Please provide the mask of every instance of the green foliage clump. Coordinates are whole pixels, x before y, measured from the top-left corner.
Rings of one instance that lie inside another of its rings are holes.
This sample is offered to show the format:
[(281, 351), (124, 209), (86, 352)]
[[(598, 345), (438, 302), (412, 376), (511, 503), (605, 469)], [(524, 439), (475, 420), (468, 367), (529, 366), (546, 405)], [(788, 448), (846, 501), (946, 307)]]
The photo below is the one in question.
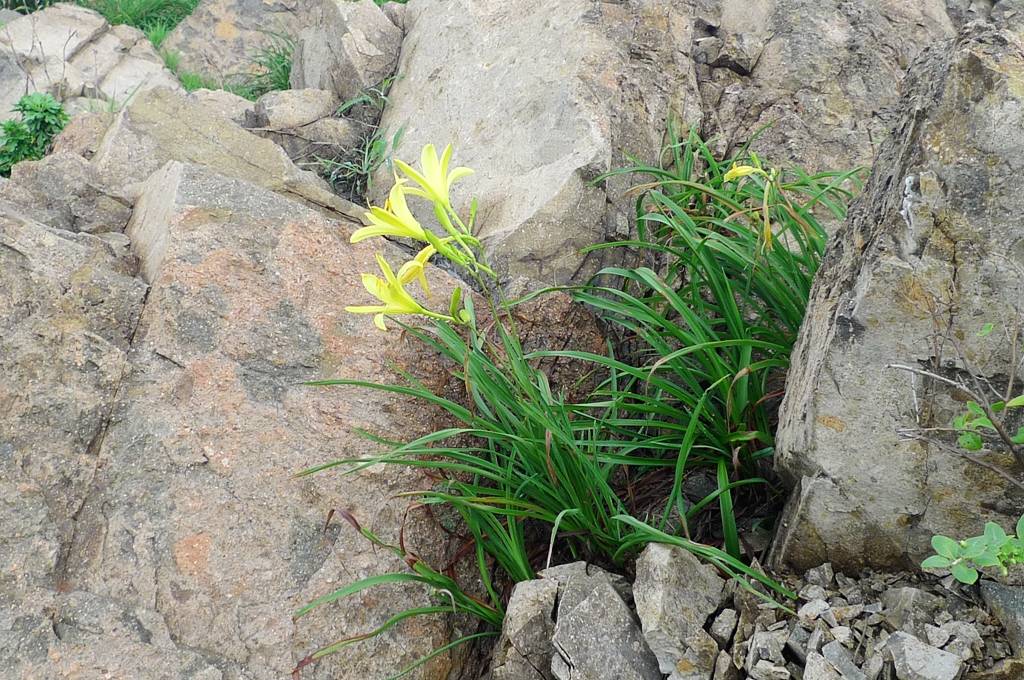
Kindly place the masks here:
[[(383, 208), (373, 206), (367, 216), (372, 226), (355, 232), (353, 241), (388, 233), (428, 244), (396, 274), (382, 262), (385, 279), (364, 275), (364, 285), (384, 304), (347, 308), (372, 315), (382, 330), (386, 315), (421, 315), (430, 320), (425, 328), (402, 323), (403, 332), (441, 356), (466, 394), (461, 400), (438, 394), (405, 372), (398, 386), (350, 380), (325, 380), (313, 384), (374, 389), (409, 397), (445, 411), (453, 425), (405, 443), (369, 437), (384, 447), (378, 455), (327, 462), (302, 474), (342, 467), (349, 475), (370, 466), (393, 465), (428, 470), (434, 486), (405, 495), (423, 506), (454, 510), (462, 520), (487, 601), (461, 593), (452, 601), (451, 579), (399, 546), (395, 550), (413, 569), (401, 579), (429, 585), (439, 600), (423, 612), (445, 609), (476, 616), (494, 631), (504, 612), (503, 584), (529, 579), (551, 559), (573, 558), (620, 566), (651, 542), (667, 543), (687, 549), (751, 589), (754, 580), (782, 599), (794, 596), (785, 587), (744, 563), (739, 548), (738, 507), (739, 491), (768, 484), (762, 465), (772, 454), (773, 411), (826, 239), (816, 210), (843, 218), (856, 174), (767, 170), (756, 156), (742, 151), (729, 161), (719, 162), (695, 133), (669, 147), (667, 167), (634, 166), (622, 172), (648, 175), (653, 181), (638, 188), (639, 238), (594, 248), (625, 248), (650, 258), (647, 265), (603, 269), (595, 284), (569, 289), (619, 331), (618, 343), (606, 354), (547, 349), (526, 351), (516, 329), (517, 303), (504, 300), (474, 237), (475, 204), (464, 222), (448, 202), (448, 187), (468, 170), (447, 171), (448, 150), (440, 162), (427, 147), (419, 171), (395, 160), (404, 176)], [(445, 313), (422, 308), (402, 287), (423, 275), (425, 260), (439, 253), (475, 281), (490, 308), (477, 312), (471, 297), (454, 296)], [(553, 358), (590, 362), (601, 379), (596, 390), (578, 403), (551, 385), (543, 367)], [(408, 196), (426, 198), (448, 236), (442, 240), (419, 224), (404, 201)], [(710, 470), (718, 488), (695, 502), (683, 494), (683, 481), (694, 471)], [(400, 575), (370, 577), (327, 595), (298, 612), (344, 597)], [(688, 521), (715, 512), (721, 529), (696, 539)], [(305, 663), (368, 637), (363, 635), (336, 642), (306, 658)], [(412, 609), (394, 616), (384, 627), (418, 614)], [(636, 502), (634, 490), (643, 489), (645, 504)]]
[(16, 163), (26, 160), (38, 160), (44, 156), (54, 137), (65, 127), (69, 118), (62, 105), (49, 94), (34, 93), (23, 96), (12, 110), (21, 114), (21, 120), (9, 119), (0, 124), (2, 131), (0, 138), (0, 176), (9, 176), (12, 168)]
[(923, 561), (921, 565), (924, 569), (948, 569), (956, 580), (969, 585), (975, 583), (979, 577), (979, 570), (986, 568), (998, 568), (1003, 575), (1008, 574), (1008, 566), (1024, 564), (1024, 515), (1016, 524), (1016, 535), (1008, 535), (1002, 527), (993, 522), (986, 523), (983, 535), (959, 541), (940, 535), (933, 536), (931, 543), (936, 554)]
[(293, 54), (295, 43), (290, 37), (274, 34), (272, 45), (257, 52), (253, 58), (253, 64), (250, 71), (219, 80), (203, 74), (181, 68), (181, 55), (167, 50), (161, 51), (165, 66), (176, 75), (186, 91), (190, 92), (200, 89), (220, 89), (230, 92), (254, 102), (268, 92), (289, 89)]

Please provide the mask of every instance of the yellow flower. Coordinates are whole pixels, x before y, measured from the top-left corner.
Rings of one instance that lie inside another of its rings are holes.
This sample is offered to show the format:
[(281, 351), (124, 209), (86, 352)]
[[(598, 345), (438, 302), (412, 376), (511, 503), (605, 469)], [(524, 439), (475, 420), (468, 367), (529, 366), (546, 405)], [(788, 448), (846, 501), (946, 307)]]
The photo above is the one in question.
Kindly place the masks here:
[(448, 168), (452, 153), (451, 143), (446, 147), (440, 159), (437, 157), (436, 150), (433, 144), (427, 144), (423, 149), (421, 155), (421, 172), (417, 171), (403, 161), (396, 159), (394, 164), (410, 179), (421, 188), (405, 190), (410, 194), (420, 196), (446, 207), (450, 207), (450, 191), (453, 184), (460, 179), (473, 173), (471, 169), (463, 167), (456, 167), (449, 173)]
[(405, 189), (402, 185), (407, 181), (396, 178), (396, 182), (390, 193), (384, 208), (372, 206), (365, 216), (370, 225), (357, 230), (351, 235), (350, 242), (356, 243), (369, 238), (380, 236), (392, 236), (409, 238), (423, 242), (427, 241), (423, 228), (409, 210), (405, 197), (405, 193), (413, 191)]
[(366, 290), (384, 304), (361, 306), (349, 306), (344, 309), (351, 313), (369, 313), (374, 314), (374, 324), (381, 330), (387, 330), (384, 321), (384, 315), (413, 314), (423, 314), (429, 316), (437, 316), (424, 308), (402, 287), (402, 283), (392, 270), (382, 255), (378, 253), (376, 259), (385, 279), (369, 274), (362, 274), (362, 281)]
[(429, 296), (431, 294), (425, 274), (425, 268), (428, 261), (437, 251), (432, 245), (428, 245), (417, 254), (414, 259), (404, 264), (399, 270), (397, 277), (400, 283), (404, 285), (414, 280), (418, 280), (421, 287), (425, 294)]
[(765, 175), (764, 171), (752, 166), (746, 165), (738, 165), (734, 162), (733, 164), (723, 177), (723, 181), (727, 182), (754, 174), (760, 174)]

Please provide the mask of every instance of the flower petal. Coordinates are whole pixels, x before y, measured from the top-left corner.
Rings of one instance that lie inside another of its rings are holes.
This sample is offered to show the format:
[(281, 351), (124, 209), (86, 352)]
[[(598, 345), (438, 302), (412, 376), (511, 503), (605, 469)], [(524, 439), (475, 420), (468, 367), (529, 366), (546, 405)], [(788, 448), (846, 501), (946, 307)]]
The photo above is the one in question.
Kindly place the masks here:
[(375, 315), (373, 320), (376, 327), (383, 331), (387, 331), (387, 328), (384, 322), (384, 313), (380, 313)]
[(449, 191), (454, 183), (459, 180), (474, 173), (474, 172), (471, 168), (459, 166), (452, 170), (451, 174), (448, 175), (447, 182), (447, 187)]

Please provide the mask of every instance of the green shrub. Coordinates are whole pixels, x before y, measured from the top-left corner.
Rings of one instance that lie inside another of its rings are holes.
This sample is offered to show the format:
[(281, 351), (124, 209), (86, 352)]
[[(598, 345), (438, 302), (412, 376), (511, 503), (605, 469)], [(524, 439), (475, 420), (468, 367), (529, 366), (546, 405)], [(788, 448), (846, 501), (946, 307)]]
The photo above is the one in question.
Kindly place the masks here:
[(40, 93), (32, 93), (22, 97), (13, 110), (21, 114), (21, 120), (10, 119), (2, 122), (2, 137), (0, 137), (0, 175), (8, 177), (14, 164), (25, 160), (37, 160), (44, 156), (53, 139), (64, 127), (70, 119), (61, 104), (48, 94)]

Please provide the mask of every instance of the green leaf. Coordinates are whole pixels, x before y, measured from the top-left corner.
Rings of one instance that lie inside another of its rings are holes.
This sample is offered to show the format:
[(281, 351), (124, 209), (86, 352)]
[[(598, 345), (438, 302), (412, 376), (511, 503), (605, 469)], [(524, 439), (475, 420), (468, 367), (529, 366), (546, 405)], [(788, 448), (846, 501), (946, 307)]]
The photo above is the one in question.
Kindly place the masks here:
[(1024, 540), (1024, 516), (1023, 514), (1016, 524), (1016, 534), (1019, 540)]
[(995, 431), (995, 428), (991, 420), (987, 417), (979, 417), (972, 421), (971, 425), (973, 429), (982, 428), (986, 428)]
[(931, 544), (937, 555), (950, 559), (955, 559), (958, 555), (960, 551), (960, 546), (958, 542), (948, 537), (940, 535), (934, 535), (931, 540)]
[(949, 567), (951, 563), (951, 560), (940, 555), (932, 555), (921, 563), (921, 569), (944, 569)]
[(1016, 434), (1011, 437), (1011, 441), (1015, 444), (1020, 445), (1024, 445), (1024, 426), (1020, 426)]
[(1007, 408), (1017, 408), (1024, 407), (1024, 394), (1017, 396), (1010, 400), (1006, 403)]
[(959, 562), (951, 566), (951, 572), (955, 579), (967, 585), (974, 584), (977, 580), (979, 575), (977, 570)]
[(453, 290), (449, 305), (449, 315), (454, 318), (459, 319), (460, 306), (462, 294), (462, 290), (460, 286), (458, 286)]
[(990, 322), (989, 323), (985, 323), (981, 329), (977, 334), (977, 336), (982, 338), (986, 337), (991, 334), (994, 328), (994, 324)]
[(993, 551), (989, 550), (971, 561), (978, 567), (991, 567), (1000, 566), (1001, 562)]
[(964, 429), (966, 425), (966, 414), (960, 414), (956, 416), (952, 422), (953, 427), (958, 430)]
[(979, 451), (983, 446), (983, 441), (980, 435), (974, 432), (967, 431), (962, 433), (957, 440), (959, 445), (966, 450), (971, 451)]
[(976, 402), (972, 401), (967, 401), (966, 406), (969, 412), (977, 416), (984, 416), (985, 413), (981, 406)]
[(985, 525), (985, 538), (989, 545), (997, 548), (1007, 541), (1007, 534), (1001, 526), (993, 522), (987, 522)]
[(991, 410), (995, 413), (1002, 412), (1006, 407), (1006, 401), (997, 401), (990, 406)]
[(980, 555), (990, 548), (989, 543), (986, 536), (980, 536), (967, 539), (963, 541), (960, 551), (960, 556), (968, 559), (972, 559)]

